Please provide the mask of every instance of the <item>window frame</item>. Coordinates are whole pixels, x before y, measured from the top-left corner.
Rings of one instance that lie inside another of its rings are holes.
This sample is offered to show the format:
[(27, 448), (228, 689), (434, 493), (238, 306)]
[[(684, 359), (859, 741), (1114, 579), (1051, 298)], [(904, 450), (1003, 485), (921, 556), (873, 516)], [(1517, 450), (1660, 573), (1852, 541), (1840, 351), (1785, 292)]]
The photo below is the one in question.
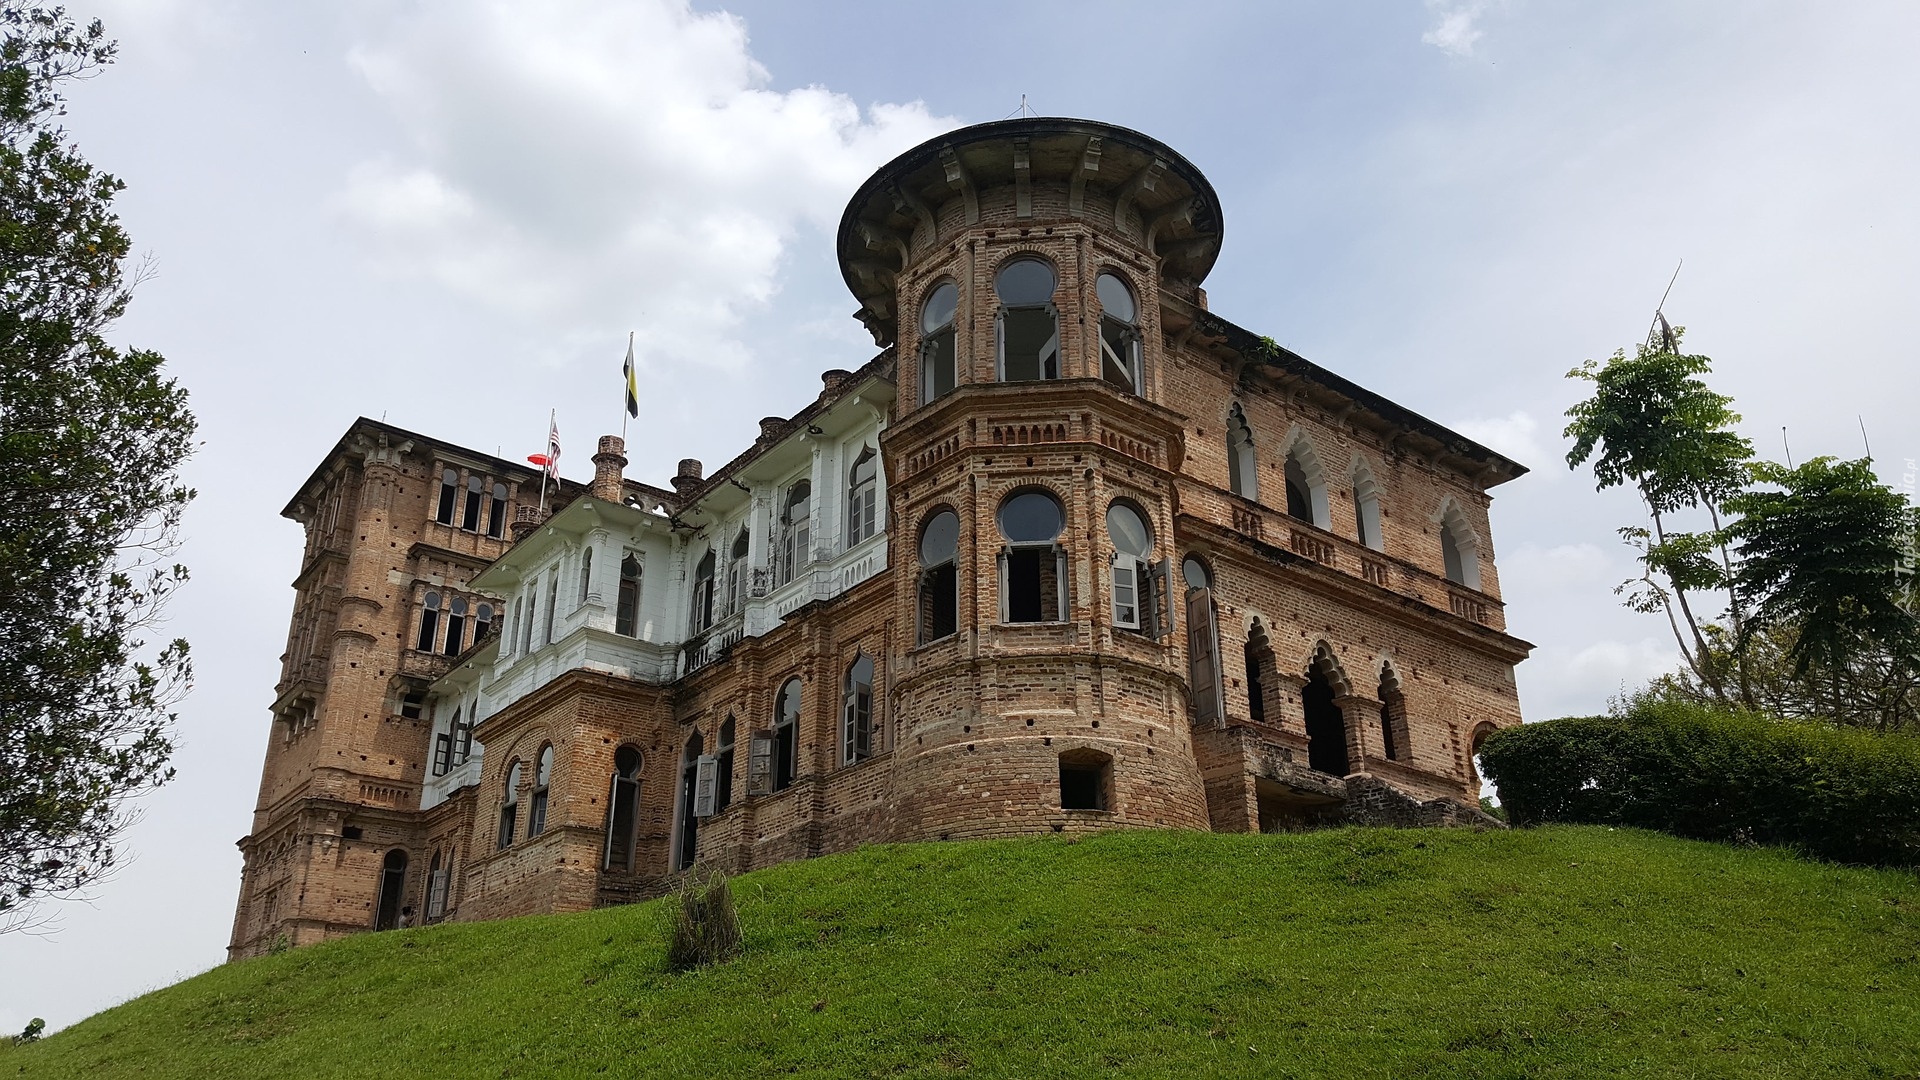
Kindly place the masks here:
[(792, 787), (798, 778), (799, 729), (804, 713), (804, 687), (801, 679), (796, 674), (783, 681), (776, 697), (773, 731), (775, 744), (772, 768), (771, 789), (774, 794)]
[[(1095, 276), (1095, 297), (1100, 306), (1098, 344), (1101, 379), (1111, 385), (1119, 387), (1136, 396), (1144, 396), (1144, 357), (1143, 338), (1139, 326), (1139, 302), (1137, 293), (1126, 276), (1111, 268), (1103, 268)], [(1124, 290), (1134, 309), (1134, 317), (1130, 320), (1120, 318), (1111, 312), (1099, 294), (1100, 281), (1109, 277)], [(1108, 377), (1106, 366), (1109, 357), (1130, 378), (1125, 386)], [(1116, 327), (1124, 356), (1114, 350), (1108, 339), (1109, 326)]]
[(541, 835), (546, 829), (550, 799), (550, 793), (555, 754), (551, 743), (543, 746), (536, 760), (534, 783), (530, 804), (527, 833), (528, 839)]
[(619, 579), (616, 594), (614, 629), (616, 635), (638, 639), (640, 626), (640, 608), (644, 578), (644, 568), (639, 554), (631, 550), (626, 550), (619, 566)]
[[(1068, 530), (1065, 503), (1056, 492), (1043, 486), (1026, 486), (1012, 489), (1002, 498), (995, 512), (995, 522), (1003, 542), (999, 555), (999, 621), (1001, 625), (1047, 625), (1068, 622), (1070, 616), (1067, 548), (1059, 540)], [(1048, 540), (1013, 540), (1007, 533), (1004, 512), (1013, 501), (1027, 494), (1042, 494), (1051, 501), (1058, 515), (1059, 527)], [(1014, 620), (1014, 559), (1034, 558), (1039, 579), (1035, 599), (1040, 618)], [(1049, 552), (1054, 563), (1053, 618), (1048, 618), (1044, 582), (1044, 565)]]
[[(797, 578), (802, 570), (811, 565), (813, 498), (810, 477), (801, 477), (787, 487), (780, 509), (780, 544), (776, 587), (787, 585)], [(795, 519), (794, 509), (804, 501), (806, 512)], [(806, 492), (797, 496), (803, 487)]]
[[(922, 405), (929, 404), (958, 387), (960, 370), (957, 329), (959, 321), (960, 296), (958, 283), (950, 278), (942, 278), (927, 291), (921, 307), (920, 377), (919, 398)], [(952, 289), (954, 296), (953, 312), (943, 323), (930, 328), (926, 325), (935, 297), (944, 289)], [(935, 350), (944, 341), (950, 385), (944, 390), (935, 390), (939, 380), (934, 378)]]
[[(993, 286), (997, 306), (995, 324), (996, 382), (1056, 381), (1064, 377), (1063, 352), (1060, 311), (1053, 298), (1059, 292), (1061, 281), (1060, 270), (1048, 259), (1034, 252), (1018, 252), (1003, 260), (994, 271)], [(1008, 379), (1008, 322), (1011, 314), (1041, 310), (1052, 323), (1052, 334), (1040, 347), (1034, 358), (1037, 374), (1034, 379)], [(1045, 302), (1014, 304), (1007, 302), (1001, 292), (1001, 278), (1012, 266), (1029, 261), (1046, 268), (1054, 281)], [(1048, 373), (1048, 357), (1052, 360), (1052, 374)]]
[[(848, 539), (846, 547), (850, 549), (878, 534), (879, 518), (878, 504), (879, 474), (879, 456), (875, 448), (864, 443), (848, 472)], [(868, 474), (862, 479), (859, 472), (864, 464), (869, 466)]]
[[(916, 549), (919, 561), (916, 594), (916, 646), (928, 645), (957, 635), (960, 627), (959, 581), (958, 576), (960, 545), (963, 529), (958, 511), (950, 506), (942, 505), (931, 510), (923, 520)], [(926, 542), (935, 522), (944, 515), (955, 519), (953, 551), (944, 558), (931, 562), (927, 561)], [(940, 626), (937, 618), (943, 598), (951, 610), (951, 626), (943, 633), (933, 632)]]
[[(873, 703), (876, 668), (873, 659), (862, 651), (856, 653), (853, 663), (848, 667), (843, 686), (842, 730), (841, 735), (841, 764), (848, 767), (875, 756), (874, 739)], [(865, 681), (860, 678), (862, 665), (865, 669)]]

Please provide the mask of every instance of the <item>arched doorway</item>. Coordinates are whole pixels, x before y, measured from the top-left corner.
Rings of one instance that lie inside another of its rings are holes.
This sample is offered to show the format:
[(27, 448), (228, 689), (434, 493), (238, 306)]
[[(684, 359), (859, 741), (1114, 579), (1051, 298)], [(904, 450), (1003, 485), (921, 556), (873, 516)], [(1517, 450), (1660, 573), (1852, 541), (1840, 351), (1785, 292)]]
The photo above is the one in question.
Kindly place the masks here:
[(397, 849), (387, 852), (383, 862), (375, 916), (375, 930), (389, 930), (403, 925), (401, 918), (408, 863), (408, 857), (405, 851)]
[(1335, 776), (1346, 776), (1350, 769), (1345, 719), (1341, 709), (1335, 703), (1336, 695), (1335, 680), (1338, 676), (1337, 665), (1323, 647), (1308, 668), (1307, 681), (1302, 693), (1306, 731), (1309, 741), (1309, 768)]
[(684, 870), (692, 866), (696, 858), (698, 821), (694, 813), (699, 759), (703, 751), (703, 741), (698, 731), (694, 731), (687, 742), (683, 754), (678, 814), (679, 826), (675, 848), (674, 869)]

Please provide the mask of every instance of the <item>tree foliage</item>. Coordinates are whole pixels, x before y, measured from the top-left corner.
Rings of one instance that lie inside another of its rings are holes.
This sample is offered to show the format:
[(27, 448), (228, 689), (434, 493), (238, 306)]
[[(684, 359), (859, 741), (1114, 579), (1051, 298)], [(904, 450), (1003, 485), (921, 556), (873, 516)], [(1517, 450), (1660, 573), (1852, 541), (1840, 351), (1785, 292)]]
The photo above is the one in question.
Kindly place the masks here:
[(116, 836), (127, 820), (126, 797), (170, 779), (172, 706), (190, 678), (186, 642), (148, 643), (168, 597), (187, 576), (171, 559), (181, 512), (194, 494), (179, 482), (179, 468), (192, 449), (195, 426), (183, 389), (163, 372), (163, 358), (153, 351), (114, 348), (103, 334), (125, 310), (137, 277), (124, 271), (130, 243), (110, 204), (123, 184), (87, 163), (59, 125), (65, 83), (97, 73), (115, 54), (99, 22), (79, 27), (61, 10), (18, 0), (0, 0), (0, 259), (0, 927), (17, 926), (29, 900), (81, 889), (112, 866)]

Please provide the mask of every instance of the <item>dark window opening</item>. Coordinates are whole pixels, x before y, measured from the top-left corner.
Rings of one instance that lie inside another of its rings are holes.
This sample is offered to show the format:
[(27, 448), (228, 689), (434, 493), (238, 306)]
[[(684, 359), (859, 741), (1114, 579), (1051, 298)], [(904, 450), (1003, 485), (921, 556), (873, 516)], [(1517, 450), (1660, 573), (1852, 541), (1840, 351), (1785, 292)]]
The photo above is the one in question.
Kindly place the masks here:
[(428, 878), (425, 914), (427, 919), (434, 920), (441, 918), (445, 915), (450, 880), (451, 858), (446, 859), (444, 865), (442, 852), (437, 848), (433, 854)]
[(924, 527), (920, 544), (921, 572), (919, 595), (918, 642), (923, 645), (958, 632), (958, 610), (957, 545), (959, 532), (958, 517), (951, 511), (943, 510), (932, 516)]
[(779, 791), (791, 786), (797, 776), (797, 734), (802, 708), (802, 685), (798, 677), (787, 681), (780, 691), (777, 708), (772, 784), (772, 790)]
[(1007, 263), (996, 276), (996, 291), (1002, 305), (999, 321), (999, 338), (1001, 379), (1010, 382), (1061, 378), (1058, 318), (1051, 300), (1057, 281), (1052, 267), (1035, 258), (1018, 258)]
[(535, 786), (532, 795), (527, 833), (530, 838), (544, 832), (548, 814), (550, 786), (554, 759), (554, 749), (550, 745), (543, 748), (537, 760)]
[(697, 856), (698, 819), (695, 813), (699, 763), (704, 742), (697, 731), (691, 735), (684, 748), (679, 811), (680, 826), (677, 837), (674, 866), (675, 870), (684, 870), (692, 866)]
[(453, 524), (458, 492), (458, 474), (450, 468), (443, 473), (435, 519), (438, 523), (449, 525)]
[(1312, 489), (1304, 470), (1294, 455), (1288, 454), (1284, 468), (1288, 516), (1310, 523), (1316, 523), (1311, 493)]
[(441, 595), (436, 592), (429, 592), (425, 595), (416, 646), (416, 650), (424, 652), (432, 652), (437, 641), (439, 628), (439, 611), (441, 604)]
[(447, 628), (444, 649), (445, 655), (456, 656), (462, 651), (464, 640), (468, 605), (464, 598), (457, 597), (452, 600), (447, 620)]
[(493, 627), (494, 610), (490, 604), (483, 603), (478, 605), (476, 612), (473, 639), (476, 644), (485, 640), (492, 631)]
[(1060, 797), (1062, 810), (1106, 811), (1110, 809), (1109, 793), (1111, 773), (1111, 758), (1093, 751), (1071, 751), (1060, 756), (1059, 765)]
[(1011, 623), (1044, 622), (1060, 621), (1061, 617), (1058, 599), (1059, 585), (1059, 554), (1054, 548), (1014, 548), (1006, 555), (1007, 575), (1007, 621)]
[(1380, 716), (1384, 753), (1388, 760), (1403, 761), (1411, 759), (1409, 720), (1404, 697), (1400, 691), (1394, 674), (1390, 668), (1383, 672), (1379, 693), (1381, 703)]
[(1334, 700), (1336, 692), (1317, 664), (1310, 670), (1308, 682), (1302, 693), (1309, 744), (1309, 768), (1336, 776), (1345, 776), (1350, 769), (1344, 716)]
[(801, 480), (789, 490), (782, 516), (782, 540), (778, 584), (783, 585), (791, 581), (812, 562), (810, 531), (811, 518), (810, 481)]
[(716, 814), (731, 803), (731, 783), (735, 757), (735, 720), (731, 715), (722, 723), (718, 734), (715, 758), (716, 764), (715, 803)]
[(637, 840), (638, 808), (641, 756), (638, 750), (630, 746), (621, 746), (614, 754), (614, 773), (611, 784), (604, 868), (624, 872), (632, 872)]
[(405, 852), (397, 849), (387, 853), (383, 861), (376, 907), (375, 929), (384, 931), (405, 926), (403, 903), (405, 889), (408, 858)]
[(1451, 529), (1443, 522), (1440, 535), (1445, 575), (1448, 580), (1457, 584), (1466, 584), (1465, 566), (1460, 547)]
[(615, 633), (625, 636), (637, 636), (637, 614), (640, 595), (641, 573), (639, 562), (632, 554), (627, 554), (621, 564), (616, 608)]
[(850, 669), (847, 676), (843, 706), (843, 730), (842, 734), (843, 764), (853, 764), (872, 756), (872, 709), (874, 666), (873, 660), (862, 653)]
[(954, 322), (957, 311), (958, 290), (954, 283), (946, 282), (934, 288), (923, 309), (922, 321), (921, 402), (926, 403), (954, 389), (956, 382), (956, 339)]
[(399, 706), (399, 713), (403, 719), (420, 720), (425, 714), (427, 695), (425, 688), (411, 687), (403, 692)]
[(484, 485), (482, 479), (476, 476), (469, 478), (461, 526), (463, 530), (478, 531), (480, 527)]
[(1266, 716), (1264, 694), (1264, 650), (1258, 645), (1250, 640), (1245, 650), (1247, 689), (1249, 704), (1250, 719), (1255, 723), (1266, 723)]
[(497, 835), (497, 847), (504, 850), (514, 843), (517, 821), (517, 801), (521, 775), (521, 764), (517, 760), (510, 763), (507, 771), (505, 792), (499, 814), (499, 823)]
[(489, 513), (487, 533), (491, 538), (502, 538), (505, 532), (507, 509), (507, 486), (497, 482), (492, 488)]

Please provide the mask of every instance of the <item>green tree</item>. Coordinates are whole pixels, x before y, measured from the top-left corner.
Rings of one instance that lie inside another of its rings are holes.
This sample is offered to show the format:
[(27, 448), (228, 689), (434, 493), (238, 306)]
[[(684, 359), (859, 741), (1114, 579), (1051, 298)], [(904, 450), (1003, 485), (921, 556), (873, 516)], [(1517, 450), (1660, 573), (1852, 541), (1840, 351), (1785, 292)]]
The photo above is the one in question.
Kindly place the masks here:
[[(1643, 612), (1665, 612), (1689, 671), (1723, 703), (1734, 697), (1751, 706), (1744, 678), (1734, 694), (1728, 693), (1728, 670), (1720, 665), (1704, 628), (1711, 622), (1696, 615), (1693, 595), (1708, 590), (1729, 589), (1727, 610), (1737, 629), (1743, 612), (1720, 519), (1723, 501), (1745, 487), (1752, 444), (1731, 429), (1740, 417), (1730, 409), (1731, 399), (1711, 391), (1700, 377), (1712, 368), (1709, 357), (1679, 352), (1682, 330), (1673, 330), (1637, 347), (1633, 358), (1618, 350), (1604, 365), (1589, 360), (1567, 376), (1593, 383), (1593, 395), (1569, 409), (1565, 436), (1574, 441), (1566, 462), (1574, 469), (1591, 459), (1599, 490), (1631, 483), (1645, 504), (1652, 525), (1623, 528), (1621, 534), (1641, 551), (1642, 577), (1620, 587), (1629, 606)], [(1713, 523), (1711, 532), (1689, 532), (1672, 529), (1672, 516), (1688, 509), (1704, 509)]]
[(170, 779), (172, 706), (190, 679), (186, 642), (148, 643), (166, 600), (187, 575), (171, 561), (181, 512), (194, 494), (179, 482), (179, 468), (193, 447), (194, 422), (183, 390), (162, 372), (163, 358), (153, 351), (116, 349), (102, 335), (128, 304), (135, 280), (123, 271), (130, 244), (110, 204), (123, 184), (88, 164), (60, 126), (63, 84), (99, 72), (115, 55), (99, 21), (80, 28), (61, 10), (18, 0), (0, 0), (0, 250), (0, 929), (18, 927), (34, 898), (72, 894), (110, 869), (128, 797)]

